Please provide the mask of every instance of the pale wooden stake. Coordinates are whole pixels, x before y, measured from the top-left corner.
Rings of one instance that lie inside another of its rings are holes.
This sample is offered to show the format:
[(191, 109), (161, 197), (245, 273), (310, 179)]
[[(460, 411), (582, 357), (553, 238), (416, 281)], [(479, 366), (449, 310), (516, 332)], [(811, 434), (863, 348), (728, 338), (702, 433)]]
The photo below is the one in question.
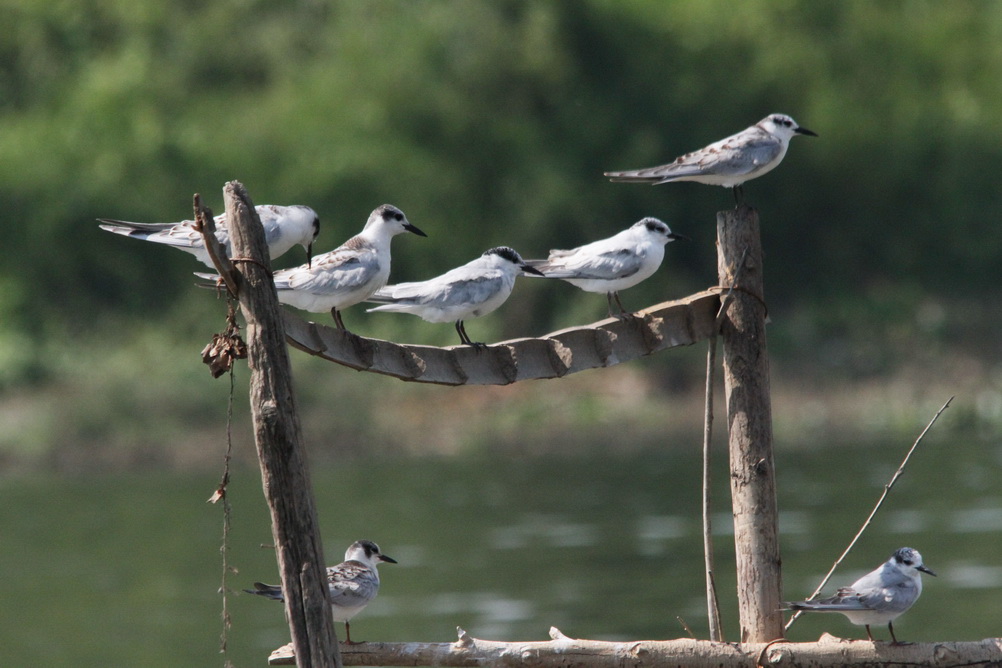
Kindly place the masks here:
[(783, 637), (781, 581), (775, 475), (773, 458), (769, 366), (765, 333), (766, 310), (763, 292), (763, 258), (757, 212), (743, 205), (738, 209), (720, 212), (717, 216), (719, 285), (731, 285), (739, 269), (743, 272), (735, 288), (733, 302), (726, 312), (721, 331), (729, 440), (731, 492), (734, 521), (738, 602), (742, 642), (766, 642)]
[(273, 536), (281, 575), (288, 622), (299, 667), (340, 667), (341, 663), (330, 607), (322, 547), (295, 401), (281, 312), (270, 274), (270, 259), (262, 225), (244, 187), (239, 182), (228, 182), (224, 188), (227, 221), (231, 233), (236, 269), (241, 275), (238, 297), (246, 323), (252, 418), (265, 495), (271, 512)]
[(717, 342), (717, 334), (722, 326), (726, 311), (733, 299), (736, 285), (740, 279), (747, 254), (747, 249), (742, 254), (731, 284), (721, 300), (721, 304), (714, 321), (713, 334), (708, 341), (705, 394), (703, 457), (702, 507), (704, 554), (707, 603), (710, 641), (724, 641), (716, 587), (711, 514), (711, 455), (714, 394)]
[(709, 339), (707, 352), (704, 419), (704, 431), (702, 473), (702, 519), (704, 558), (704, 569), (710, 641), (724, 641), (723, 633), (716, 588), (711, 511), (711, 452), (713, 412), (713, 387), (715, 374), (717, 341), (715, 336)]

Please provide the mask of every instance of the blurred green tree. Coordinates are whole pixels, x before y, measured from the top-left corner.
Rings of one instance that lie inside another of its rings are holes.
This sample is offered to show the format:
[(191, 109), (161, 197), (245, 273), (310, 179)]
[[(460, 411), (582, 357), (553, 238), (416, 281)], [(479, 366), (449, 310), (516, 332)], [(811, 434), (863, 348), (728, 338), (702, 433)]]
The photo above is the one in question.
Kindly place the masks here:
[[(996, 171), (1002, 157), (1002, 5), (988, 1), (880, 3), (827, 0), (664, 2), (646, 0), (524, 1), (222, 2), (129, 3), (106, 0), (56, 4), (9, 0), (0, 9), (6, 29), (0, 37), (0, 223), (5, 231), (0, 271), (0, 344), (19, 353), (0, 355), (0, 378), (18, 378), (37, 342), (71, 324), (101, 328), (96, 320), (202, 319), (212, 306), (186, 279), (191, 258), (99, 233), (94, 217), (169, 221), (190, 216), (190, 194), (200, 191), (211, 204), (225, 180), (241, 179), (258, 203), (309, 203), (324, 221), (318, 250), (330, 249), (358, 230), (371, 208), (388, 200), (431, 235), (427, 243), (395, 249), (395, 280), (423, 278), (466, 261), (491, 245), (510, 244), (527, 257), (608, 235), (646, 215), (660, 216), (696, 242), (673, 247), (660, 275), (624, 296), (630, 306), (675, 297), (715, 282), (714, 213), (732, 202), (726, 190), (690, 184), (648, 187), (606, 183), (601, 171), (655, 165), (738, 130), (773, 111), (787, 112), (822, 137), (795, 143), (782, 167), (746, 189), (762, 216), (768, 260), (767, 289), (774, 312), (829, 313), (829, 304), (857, 305), (892, 291), (909, 305), (926, 298), (987, 297), (1002, 250)], [(532, 284), (514, 294), (498, 335), (534, 333), (602, 313), (602, 302), (561, 285)], [(376, 331), (401, 325), (370, 320)]]

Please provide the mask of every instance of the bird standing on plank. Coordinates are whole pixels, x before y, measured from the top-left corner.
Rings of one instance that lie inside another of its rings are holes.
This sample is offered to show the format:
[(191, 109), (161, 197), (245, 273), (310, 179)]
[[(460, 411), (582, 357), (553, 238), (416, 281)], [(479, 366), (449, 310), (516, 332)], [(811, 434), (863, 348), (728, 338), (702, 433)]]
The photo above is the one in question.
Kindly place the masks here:
[(838, 589), (834, 596), (819, 600), (808, 600), (786, 603), (790, 610), (814, 612), (837, 612), (845, 615), (851, 623), (865, 626), (869, 640), (874, 640), (869, 626), (876, 624), (887, 624), (894, 644), (900, 644), (894, 633), (892, 622), (911, 607), (922, 593), (921, 573), (937, 575), (924, 565), (922, 557), (919, 552), (911, 548), (903, 547), (894, 552), (890, 559), (879, 567), (856, 581), (851, 586)]
[[(377, 544), (367, 540), (355, 541), (346, 551), (344, 562), (327, 568), (327, 578), (334, 622), (344, 622), (346, 629), (346, 644), (359, 644), (351, 641), (349, 621), (366, 607), (377, 595), (380, 584), (377, 566), (379, 562), (397, 563), (394, 559), (382, 554)], [(244, 590), (248, 593), (260, 595), (273, 600), (284, 601), (284, 595), (280, 586), (254, 582), (254, 590)]]
[(387, 311), (414, 314), (429, 322), (454, 322), (462, 344), (478, 346), (482, 344), (471, 341), (465, 330), (464, 320), (488, 314), (505, 302), (511, 293), (517, 276), (522, 273), (542, 275), (539, 271), (526, 265), (520, 255), (510, 247), (497, 247), (488, 250), (475, 260), (427, 281), (403, 283), (384, 287), (372, 295), (368, 301), (384, 304), (367, 310), (368, 312)]

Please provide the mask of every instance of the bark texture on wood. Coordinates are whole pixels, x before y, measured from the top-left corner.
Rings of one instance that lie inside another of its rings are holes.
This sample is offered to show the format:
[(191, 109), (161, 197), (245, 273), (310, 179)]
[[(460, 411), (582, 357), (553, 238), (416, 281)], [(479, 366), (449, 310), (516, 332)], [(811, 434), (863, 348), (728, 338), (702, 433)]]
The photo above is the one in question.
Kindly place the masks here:
[(526, 338), (501, 342), (480, 349), (463, 345), (442, 348), (429, 346), (407, 345), (362, 337), (302, 319), (288, 311), (283, 311), (287, 338), (290, 344), (306, 352), (349, 367), (393, 376), (403, 380), (448, 385), (504, 385), (523, 380), (559, 377), (587, 369), (611, 366), (675, 346), (689, 345), (712, 336), (719, 303), (719, 290), (712, 289), (676, 301), (663, 303), (637, 312), (637, 317), (621, 320), (611, 318), (586, 326), (557, 331), (540, 338)]
[(729, 442), (732, 504), (734, 519), (739, 613), (742, 642), (766, 642), (783, 637), (782, 601), (775, 476), (772, 447), (772, 430), (768, 359), (765, 328), (766, 312), (763, 288), (763, 257), (757, 212), (744, 206), (738, 209), (717, 213), (718, 277), (721, 285), (732, 285), (743, 257), (744, 266), (721, 327)]
[(263, 228), (251, 201), (241, 183), (229, 182), (224, 188), (227, 221), (231, 234), (237, 270), (242, 277), (238, 296), (247, 327), (248, 360), (251, 372), (250, 399), (255, 439), (261, 468), (264, 491), (271, 512), (273, 536), (283, 585), (287, 618), (300, 667), (341, 666), (329, 600), (320, 534), (303, 447), (280, 308), (270, 275), (270, 259)]
[[(1002, 639), (996, 638), (975, 642), (952, 642), (897, 645), (859, 640), (842, 640), (826, 634), (816, 643), (728, 643), (689, 639), (654, 641), (610, 642), (567, 638), (555, 628), (550, 631), (551, 641), (503, 642), (474, 639), (461, 630), (459, 640), (451, 643), (363, 643), (343, 648), (343, 661), (348, 666), (519, 666), (533, 668), (630, 666), (634, 668), (677, 666), (689, 668), (757, 668), (762, 665), (783, 668), (885, 668), (889, 666), (921, 666), (930, 668), (998, 666), (1002, 658)], [(295, 657), (290, 645), (274, 651), (269, 660), (270, 665), (295, 665)]]

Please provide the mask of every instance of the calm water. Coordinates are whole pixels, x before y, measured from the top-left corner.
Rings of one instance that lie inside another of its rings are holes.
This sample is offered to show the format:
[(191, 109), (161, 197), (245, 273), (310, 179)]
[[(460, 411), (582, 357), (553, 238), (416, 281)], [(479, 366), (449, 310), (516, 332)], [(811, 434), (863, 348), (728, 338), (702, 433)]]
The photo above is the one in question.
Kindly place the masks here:
[[(452, 641), (459, 625), (478, 637), (497, 639), (545, 639), (552, 624), (571, 636), (622, 640), (682, 637), (679, 616), (702, 638), (706, 634), (699, 524), (699, 461), (696, 453), (673, 453), (623, 458), (385, 460), (314, 471), (328, 562), (338, 561), (349, 541), (372, 538), (401, 563), (382, 567), (383, 589), (378, 599), (353, 623), (355, 639)], [(6, 665), (59, 666), (219, 666), (221, 508), (204, 503), (215, 487), (216, 477), (153, 474), (108, 477), (8, 479), (0, 482), (0, 565), (5, 583), (0, 608), (0, 644)], [(1002, 634), (1002, 450), (999, 445), (957, 441), (925, 442), (863, 540), (832, 584), (847, 583), (903, 545), (917, 547), (940, 577), (927, 579), (924, 597), (895, 625), (900, 638), (910, 640), (977, 639)], [(780, 448), (777, 457), (781, 494), (785, 593), (788, 598), (808, 595), (861, 523), (910, 443), (864, 447)], [(233, 507), (229, 586), (237, 590), (255, 580), (275, 580), (268, 521), (256, 470), (238, 471), (230, 488)], [(272, 649), (288, 641), (281, 606), (246, 594), (230, 598), (229, 655), (236, 666), (261, 666)], [(728, 639), (737, 637), (727, 489), (717, 490), (718, 571)], [(838, 615), (800, 619), (790, 634), (796, 640), (815, 639), (824, 631), (853, 638), (864, 634)], [(717, 483), (726, 484), (723, 455), (718, 455)]]

